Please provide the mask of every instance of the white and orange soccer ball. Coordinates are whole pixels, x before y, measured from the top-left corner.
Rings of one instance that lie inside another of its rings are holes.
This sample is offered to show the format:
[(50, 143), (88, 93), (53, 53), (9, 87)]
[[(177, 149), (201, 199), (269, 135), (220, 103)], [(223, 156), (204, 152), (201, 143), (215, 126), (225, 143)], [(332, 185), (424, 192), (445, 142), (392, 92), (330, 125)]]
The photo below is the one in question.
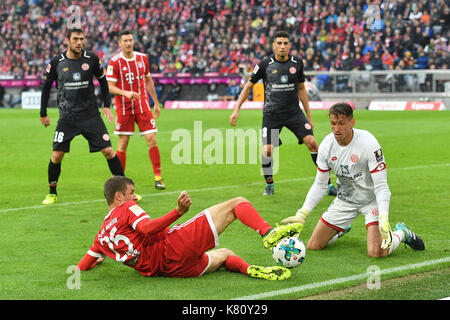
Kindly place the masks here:
[(282, 239), (272, 250), (272, 256), (275, 261), (278, 265), (290, 268), (296, 267), (303, 263), (306, 255), (306, 249), (304, 243), (297, 237), (293, 236)]

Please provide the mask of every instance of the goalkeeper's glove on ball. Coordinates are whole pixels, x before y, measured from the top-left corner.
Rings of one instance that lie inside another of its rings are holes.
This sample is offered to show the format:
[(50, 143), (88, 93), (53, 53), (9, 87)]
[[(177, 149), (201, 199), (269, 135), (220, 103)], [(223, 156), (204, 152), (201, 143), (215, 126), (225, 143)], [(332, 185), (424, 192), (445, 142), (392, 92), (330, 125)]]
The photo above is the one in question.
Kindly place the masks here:
[(300, 224), (305, 225), (307, 219), (310, 213), (309, 212), (309, 211), (303, 208), (301, 208), (297, 211), (295, 216), (291, 216), (281, 221), (281, 224), (302, 223)]

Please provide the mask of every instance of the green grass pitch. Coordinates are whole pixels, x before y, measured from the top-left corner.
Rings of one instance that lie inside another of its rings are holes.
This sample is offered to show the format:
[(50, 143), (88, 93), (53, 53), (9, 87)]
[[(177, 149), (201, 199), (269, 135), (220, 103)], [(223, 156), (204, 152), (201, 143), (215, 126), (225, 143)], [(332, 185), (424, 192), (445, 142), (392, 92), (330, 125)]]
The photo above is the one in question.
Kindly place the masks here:
[[(291, 279), (277, 282), (253, 279), (222, 269), (215, 273), (192, 279), (145, 278), (132, 269), (108, 259), (101, 266), (81, 274), (79, 289), (71, 289), (71, 269), (87, 251), (107, 212), (107, 206), (102, 194), (103, 183), (110, 175), (105, 158), (99, 153), (89, 154), (86, 140), (80, 136), (73, 140), (70, 153), (65, 155), (58, 187), (58, 204), (44, 207), (40, 204), (47, 192), (47, 167), (51, 152), (51, 144), (58, 115), (56, 109), (49, 110), (52, 125), (46, 129), (39, 123), (39, 112), (14, 109), (1, 109), (0, 114), (0, 169), (2, 180), (0, 188), (0, 214), (1, 254), (0, 299), (111, 299), (224, 300), (286, 290), (285, 294), (269, 295), (267, 299), (293, 299), (367, 282), (364, 278), (308, 288), (308, 285), (365, 273), (371, 265), (383, 270), (399, 267), (397, 271), (381, 276), (381, 288), (385, 279), (449, 267), (449, 260), (428, 266), (426, 262), (450, 257), (449, 183), (450, 179), (450, 112), (376, 112), (365, 110), (355, 110), (356, 127), (371, 131), (380, 142), (388, 164), (388, 180), (392, 194), (390, 221), (393, 228), (398, 221), (403, 221), (425, 240), (426, 250), (418, 253), (401, 245), (393, 255), (384, 259), (370, 259), (366, 253), (366, 235), (362, 216), (355, 221), (351, 232), (323, 251), (308, 251), (303, 265), (292, 270)], [(144, 140), (138, 136), (132, 137), (129, 147), (126, 174), (136, 182), (136, 192), (144, 196), (140, 204), (152, 217), (161, 216), (175, 207), (178, 194), (184, 189), (190, 193), (193, 203), (189, 212), (177, 222), (183, 222), (203, 209), (236, 196), (243, 196), (250, 200), (265, 219), (274, 225), (285, 217), (294, 214), (301, 204), (314, 179), (316, 169), (305, 146), (299, 146), (293, 134), (286, 129), (280, 134), (284, 144), (279, 148), (279, 170), (275, 176), (276, 192), (273, 197), (262, 197), (264, 183), (259, 163), (251, 163), (247, 154), (245, 164), (231, 163), (194, 163), (195, 142), (202, 141), (201, 153), (210, 154), (214, 138), (194, 135), (195, 121), (201, 121), (202, 134), (208, 133), (226, 137), (231, 110), (162, 110), (158, 125), (157, 139), (161, 154), (163, 177), (168, 188), (164, 191), (155, 191), (152, 170)], [(236, 220), (220, 237), (220, 245), (231, 249), (251, 264), (273, 265), (271, 253), (263, 248), (259, 235)], [(176, 163), (172, 160), (181, 142), (173, 135), (177, 132), (190, 133), (192, 163)], [(262, 113), (257, 110), (242, 110), (236, 129), (253, 130), (260, 128)], [(300, 238), (306, 243), (321, 214), (333, 199), (326, 195), (311, 215)], [(330, 131), (327, 111), (313, 111), (316, 138), (319, 143)], [(442, 299), (448, 289), (439, 287), (440, 281), (434, 281), (436, 288), (419, 297), (400, 293), (398, 299)], [(425, 266), (412, 269), (406, 267), (422, 262)], [(226, 157), (226, 145), (222, 144), (222, 160)], [(213, 156), (220, 160), (220, 152), (217, 148)], [(117, 138), (112, 136), (113, 147), (117, 147)], [(302, 287), (306, 288), (291, 292), (286, 289)], [(107, 123), (109, 131), (113, 132), (113, 124)]]

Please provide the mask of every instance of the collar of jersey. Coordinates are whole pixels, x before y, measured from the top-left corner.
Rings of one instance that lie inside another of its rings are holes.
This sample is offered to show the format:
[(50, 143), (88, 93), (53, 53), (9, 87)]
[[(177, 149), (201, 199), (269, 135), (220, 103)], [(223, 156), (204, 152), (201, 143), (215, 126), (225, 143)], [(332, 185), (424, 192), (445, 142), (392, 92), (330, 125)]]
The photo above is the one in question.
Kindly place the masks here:
[(133, 50), (133, 58), (131, 59), (126, 58), (121, 51), (120, 54), (121, 58), (123, 58), (125, 60), (130, 62), (135, 60), (136, 58), (136, 54), (134, 52)]

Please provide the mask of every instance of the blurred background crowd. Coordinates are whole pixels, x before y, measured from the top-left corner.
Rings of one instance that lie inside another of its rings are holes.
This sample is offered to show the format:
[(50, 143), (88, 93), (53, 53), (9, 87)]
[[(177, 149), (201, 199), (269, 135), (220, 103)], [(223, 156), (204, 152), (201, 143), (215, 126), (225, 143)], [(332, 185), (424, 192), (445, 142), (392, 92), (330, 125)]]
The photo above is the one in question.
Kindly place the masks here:
[[(449, 0), (392, 0), (388, 1), (356, 0), (182, 0), (163, 1), (123, 0), (102, 1), (88, 0), (82, 1), (2, 0), (0, 6), (0, 75), (12, 75), (17, 78), (40, 76), (51, 57), (65, 48), (67, 8), (74, 4), (81, 8), (81, 22), (87, 41), (85, 48), (96, 51), (105, 66), (118, 49), (117, 41), (119, 32), (128, 28), (135, 33), (136, 50), (147, 53), (153, 73), (184, 73), (201, 74), (209, 72), (248, 74), (259, 60), (270, 53), (272, 37), (277, 30), (284, 29), (292, 35), (292, 54), (299, 55), (304, 59), (306, 71), (347, 70), (448, 69), (450, 48), (448, 39), (450, 34)], [(364, 14), (372, 4), (380, 9), (381, 20), (376, 28), (370, 28)]]

